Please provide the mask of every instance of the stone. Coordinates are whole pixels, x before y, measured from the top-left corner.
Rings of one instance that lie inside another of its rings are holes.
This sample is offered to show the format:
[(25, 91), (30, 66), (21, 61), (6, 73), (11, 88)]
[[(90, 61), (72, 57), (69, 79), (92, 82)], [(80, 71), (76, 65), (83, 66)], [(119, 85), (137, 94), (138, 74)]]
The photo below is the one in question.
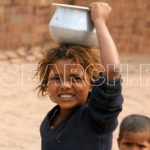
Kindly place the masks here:
[(24, 57), (27, 55), (27, 48), (25, 47), (22, 47), (18, 48), (16, 52), (19, 56)]
[(13, 58), (15, 59), (11, 59), (10, 62), (12, 64), (22, 64), (23, 63), (23, 59), (19, 58)]
[(5, 52), (6, 56), (10, 59), (17, 58), (19, 56), (13, 51), (9, 51), (11, 50)]
[(42, 52), (42, 47), (39, 46), (35, 46), (30, 49), (30, 53), (37, 58), (37, 60), (41, 59), (43, 57)]
[(30, 51), (32, 54), (41, 53), (42, 49), (43, 48), (39, 46), (35, 46), (31, 48)]
[(36, 57), (38, 61), (42, 59), (43, 57), (44, 56), (40, 53), (35, 55), (37, 56)]
[(32, 56), (28, 56), (25, 58), (27, 62), (35, 62), (36, 61), (36, 57), (31, 55)]
[(9, 58), (4, 54), (6, 53), (0, 53), (0, 61), (5, 61)]

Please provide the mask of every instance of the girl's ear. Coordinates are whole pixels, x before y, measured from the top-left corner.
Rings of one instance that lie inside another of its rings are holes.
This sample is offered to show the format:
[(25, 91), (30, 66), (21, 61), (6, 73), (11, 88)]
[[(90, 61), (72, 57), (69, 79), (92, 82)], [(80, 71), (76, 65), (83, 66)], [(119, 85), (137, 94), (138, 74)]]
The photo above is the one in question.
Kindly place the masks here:
[(89, 86), (89, 93), (91, 93), (92, 89), (92, 85), (91, 84), (87, 85)]
[(90, 100), (91, 92), (88, 93), (87, 102)]
[(118, 147), (120, 150), (120, 140), (121, 139), (117, 138)]
[(89, 91), (91, 94), (92, 90), (92, 85), (90, 85), (90, 91)]

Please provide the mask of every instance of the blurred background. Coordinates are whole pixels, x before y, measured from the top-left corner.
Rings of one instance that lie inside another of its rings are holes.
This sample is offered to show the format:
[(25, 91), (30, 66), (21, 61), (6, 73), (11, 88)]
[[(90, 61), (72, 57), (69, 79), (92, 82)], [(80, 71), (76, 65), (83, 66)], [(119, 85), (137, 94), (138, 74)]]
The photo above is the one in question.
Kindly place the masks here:
[[(39, 127), (42, 120), (46, 114), (54, 105), (48, 98), (40, 97), (40, 101), (37, 96), (37, 92), (34, 90), (36, 83), (31, 79), (37, 66), (37, 62), (41, 59), (43, 55), (49, 48), (57, 46), (57, 44), (53, 42), (50, 36), (48, 26), (50, 20), (55, 10), (55, 8), (48, 4), (55, 2), (55, 3), (59, 3), (86, 6), (90, 3), (95, 1), (100, 2), (101, 0), (21, 0), (0, 0), (0, 123), (0, 149), (5, 150), (40, 150), (40, 140)], [(150, 96), (150, 48), (150, 0), (104, 0), (102, 1), (108, 3), (112, 8), (112, 13), (108, 23), (108, 27), (117, 46), (122, 64), (126, 65), (122, 68), (123, 86), (123, 95), (125, 100), (122, 111), (119, 117), (119, 125), (122, 119), (122, 118), (131, 113), (136, 113), (150, 116), (149, 108), (150, 104), (149, 98)], [(118, 150), (117, 143), (118, 127), (114, 134), (113, 146), (113, 150)]]
[[(0, 0), (0, 50), (16, 49), (23, 46), (30, 47), (37, 45), (42, 46), (46, 43), (51, 41), (48, 30), (48, 24), (52, 15), (55, 9), (49, 4), (53, 2), (60, 3), (77, 5), (86, 6), (90, 3), (96, 1), (103, 1), (101, 0), (87, 0), (85, 1), (79, 0), (23, 0)], [(111, 33), (120, 51), (133, 52), (143, 53), (146, 52), (150, 52), (150, 43), (148, 39), (150, 38), (150, 4), (149, 0), (102, 0), (108, 2), (113, 9), (111, 17), (108, 24), (110, 28)]]

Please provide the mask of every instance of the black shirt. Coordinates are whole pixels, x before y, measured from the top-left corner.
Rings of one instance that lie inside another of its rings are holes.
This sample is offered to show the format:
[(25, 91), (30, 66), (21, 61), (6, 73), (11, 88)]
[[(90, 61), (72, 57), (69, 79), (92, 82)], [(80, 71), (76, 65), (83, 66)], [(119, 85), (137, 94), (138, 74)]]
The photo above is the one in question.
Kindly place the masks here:
[(85, 104), (81, 106), (69, 115), (63, 120), (54, 128), (51, 128), (51, 123), (50, 121), (55, 111), (60, 109), (58, 105), (53, 108), (46, 116), (41, 125), (40, 130), (42, 141), (42, 150), (111, 150), (112, 144), (112, 133), (117, 126), (117, 119), (118, 115), (122, 109), (123, 98), (121, 94), (121, 78), (115, 81), (115, 85), (111, 82), (107, 83), (103, 77), (99, 76), (99, 79), (95, 83), (92, 90), (89, 101)]

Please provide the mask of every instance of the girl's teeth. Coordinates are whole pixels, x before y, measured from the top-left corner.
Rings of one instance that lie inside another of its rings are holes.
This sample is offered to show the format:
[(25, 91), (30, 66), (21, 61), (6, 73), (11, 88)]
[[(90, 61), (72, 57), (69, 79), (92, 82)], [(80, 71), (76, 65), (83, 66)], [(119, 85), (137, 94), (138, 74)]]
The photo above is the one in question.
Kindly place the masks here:
[(71, 95), (60, 95), (60, 97), (65, 98), (71, 98), (73, 96)]

